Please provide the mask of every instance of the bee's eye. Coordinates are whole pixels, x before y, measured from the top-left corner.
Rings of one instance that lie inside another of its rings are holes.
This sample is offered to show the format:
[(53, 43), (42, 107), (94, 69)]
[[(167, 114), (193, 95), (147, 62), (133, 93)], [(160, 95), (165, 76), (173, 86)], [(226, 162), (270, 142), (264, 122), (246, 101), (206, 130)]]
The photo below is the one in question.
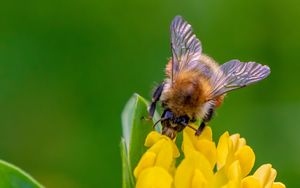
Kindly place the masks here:
[(173, 119), (173, 114), (168, 108), (167, 111), (166, 109), (162, 115), (162, 118), (167, 119)]

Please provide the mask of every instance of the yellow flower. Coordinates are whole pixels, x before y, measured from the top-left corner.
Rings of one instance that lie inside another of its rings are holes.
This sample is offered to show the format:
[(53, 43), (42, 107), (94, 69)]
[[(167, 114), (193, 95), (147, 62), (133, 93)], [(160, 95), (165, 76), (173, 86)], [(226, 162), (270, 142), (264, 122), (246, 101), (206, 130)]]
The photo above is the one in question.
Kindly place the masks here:
[(176, 188), (193, 188), (202, 187), (200, 188), (212, 187), (213, 180), (214, 176), (213, 171), (209, 162), (200, 152), (195, 151), (191, 151), (189, 155), (185, 157), (176, 170), (174, 184)]
[(277, 173), (275, 169), (273, 169), (271, 164), (265, 164), (258, 168), (254, 174), (255, 175), (249, 176), (247, 177), (242, 180), (242, 188), (285, 188), (285, 185), (279, 182), (274, 182)]
[(217, 156), (217, 152), (215, 143), (212, 140), (212, 131), (210, 127), (206, 127), (203, 131), (200, 136), (195, 136), (195, 131), (192, 129), (188, 128), (183, 130), (183, 138), (182, 149), (186, 157), (187, 156), (189, 155), (191, 150), (193, 151), (194, 150), (200, 152), (207, 159), (211, 166), (211, 168), (213, 168), (216, 162)]
[(137, 166), (134, 171), (134, 175), (137, 179), (136, 188), (171, 188), (173, 180), (173, 175), (175, 171), (175, 158), (179, 157), (180, 154), (177, 147), (173, 141), (168, 137), (160, 134), (152, 130), (148, 135), (145, 142), (145, 146), (150, 147), (145, 153), (140, 160)]
[(206, 127), (200, 136), (195, 136), (194, 131), (188, 128), (184, 129), (183, 134), (182, 150), (185, 156), (176, 169), (175, 164), (175, 160), (179, 156), (179, 152), (175, 144), (171, 139), (156, 132), (150, 132), (146, 139), (145, 146), (150, 147), (142, 157), (139, 163), (135, 169), (134, 174), (137, 180), (136, 187), (139, 188), (226, 188), (285, 188), (284, 184), (278, 182), (274, 182), (276, 175), (276, 170), (269, 164), (263, 165), (257, 169), (253, 175), (248, 176), (255, 162), (255, 155), (251, 147), (247, 145), (245, 139), (241, 138), (239, 134), (230, 135), (227, 131), (220, 137), (217, 147), (212, 138), (212, 131), (210, 127)]
[(229, 136), (229, 132), (225, 132), (220, 138), (218, 143), (217, 150), (217, 163), (216, 182), (215, 180), (216, 187), (224, 186), (231, 187), (239, 187), (241, 179), (248, 175), (252, 168), (254, 164), (255, 160), (255, 155), (252, 149), (246, 144), (246, 140), (244, 138), (240, 138), (240, 134), (236, 134)]
[(147, 168), (143, 170), (139, 176), (139, 177), (136, 184), (136, 188), (171, 188), (173, 179), (171, 175), (163, 168), (155, 166), (153, 167)]

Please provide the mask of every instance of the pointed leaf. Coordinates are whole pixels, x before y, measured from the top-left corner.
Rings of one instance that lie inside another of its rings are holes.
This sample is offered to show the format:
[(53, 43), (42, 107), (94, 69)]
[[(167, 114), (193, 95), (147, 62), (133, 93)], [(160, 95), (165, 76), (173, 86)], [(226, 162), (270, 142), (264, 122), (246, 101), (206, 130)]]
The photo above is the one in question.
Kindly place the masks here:
[(122, 167), (122, 187), (125, 188), (134, 188), (134, 182), (132, 174), (131, 169), (129, 166), (129, 161), (127, 157), (127, 151), (126, 147), (125, 140), (124, 138), (121, 138), (120, 149), (121, 149)]
[[(153, 121), (148, 119), (148, 102), (142, 97), (135, 93), (131, 98), (126, 105), (122, 114), (122, 118), (123, 134), (125, 140), (126, 146), (128, 149), (129, 163), (132, 169), (136, 166), (143, 153), (146, 151), (146, 147), (144, 145), (145, 139), (148, 133), (152, 131)], [(160, 129), (159, 124), (156, 128)], [(157, 118), (157, 112), (155, 118)]]
[(29, 175), (28, 174), (17, 167), (4, 161), (0, 160), (0, 187), (3, 188), (42, 188), (43, 186), (41, 185)]

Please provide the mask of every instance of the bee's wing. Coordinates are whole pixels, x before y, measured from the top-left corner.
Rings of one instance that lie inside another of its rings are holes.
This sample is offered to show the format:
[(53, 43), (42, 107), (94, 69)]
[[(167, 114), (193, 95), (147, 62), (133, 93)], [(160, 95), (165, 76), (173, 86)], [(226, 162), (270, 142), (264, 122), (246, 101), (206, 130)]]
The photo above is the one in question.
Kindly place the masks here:
[(238, 60), (232, 60), (230, 61), (225, 63), (220, 66), (220, 70), (218, 72), (212, 79), (213, 89), (210, 96), (214, 98), (228, 92), (232, 90), (238, 89), (257, 82), (267, 77), (270, 73), (270, 69), (268, 66), (259, 64), (254, 62), (249, 62), (245, 63), (241, 62)]
[(181, 16), (176, 16), (173, 20), (170, 29), (171, 35), (171, 39), (172, 61), (172, 79), (176, 76), (178, 72), (182, 71), (184, 69), (191, 69), (195, 68), (199, 65), (199, 61), (202, 50), (201, 44), (200, 42), (196, 37), (192, 30), (192, 29), (191, 25), (186, 22)]

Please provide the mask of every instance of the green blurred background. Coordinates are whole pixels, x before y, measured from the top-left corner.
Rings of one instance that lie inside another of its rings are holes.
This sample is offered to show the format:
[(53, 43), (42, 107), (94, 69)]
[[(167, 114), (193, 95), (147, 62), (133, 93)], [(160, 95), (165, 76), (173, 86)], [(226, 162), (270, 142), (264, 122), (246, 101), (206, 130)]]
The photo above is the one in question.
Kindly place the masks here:
[(277, 180), (283, 181), (288, 187), (300, 187), (300, 144), (299, 140), (300, 104), (299, 72), (300, 66), (300, 0), (273, 1), (259, 0), (244, 1), (232, 0), (190, 0), (183, 2), (179, 0), (124, 1), (94, 0), (65, 0), (23, 1), (11, 0), (0, 2), (0, 158), (15, 164), (26, 170), (47, 187), (81, 188), (86, 187), (121, 187), (121, 168), (119, 145), (121, 134), (120, 113), (128, 98), (136, 91), (149, 99), (153, 86), (162, 80), (164, 75), (163, 70), (170, 54), (169, 39), (169, 25), (175, 15), (180, 14), (193, 25), (195, 32), (202, 42), (204, 52), (212, 56), (220, 63), (236, 58), (245, 61), (256, 61), (270, 66), (272, 70), (271, 77), (258, 84), (229, 94), (211, 124), (216, 138), (228, 129), (231, 133), (240, 133), (254, 149), (257, 158), (256, 167), (264, 163), (271, 163), (278, 171)]

